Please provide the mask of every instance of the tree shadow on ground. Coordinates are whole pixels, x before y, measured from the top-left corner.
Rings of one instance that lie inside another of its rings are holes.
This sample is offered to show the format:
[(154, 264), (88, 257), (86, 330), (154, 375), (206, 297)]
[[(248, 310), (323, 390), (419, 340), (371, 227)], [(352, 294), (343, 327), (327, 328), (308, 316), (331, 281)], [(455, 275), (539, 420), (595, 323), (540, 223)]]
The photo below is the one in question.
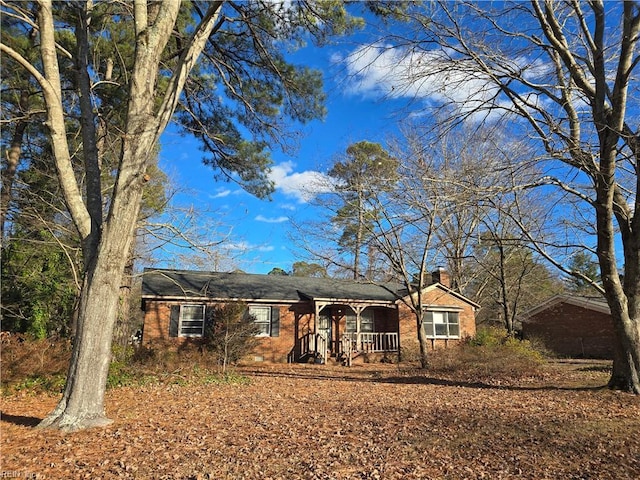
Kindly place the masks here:
[(310, 369), (304, 372), (297, 370), (288, 372), (273, 370), (249, 369), (245, 368), (240, 371), (249, 376), (268, 376), (295, 379), (330, 381), (339, 381), (360, 382), (442, 386), (511, 391), (595, 391), (608, 389), (608, 385), (588, 386), (538, 385), (496, 384), (480, 381), (457, 380), (424, 375), (381, 375), (373, 371), (363, 372), (363, 376), (353, 375), (348, 373), (320, 371), (314, 372)]
[(607, 385), (591, 386), (571, 386), (549, 385), (514, 385), (510, 384), (502, 385), (497, 385), (478, 381), (478, 382), (455, 380), (424, 376), (412, 376), (408, 377), (391, 377), (380, 380), (386, 383), (409, 384), (422, 384), (448, 386), (482, 389), (509, 390), (514, 391), (551, 391), (555, 390), (562, 391), (594, 391), (608, 389)]
[(0, 421), (22, 426), (33, 427), (37, 426), (43, 419), (35, 417), (27, 416), (22, 416), (6, 414), (5, 412), (0, 412)]

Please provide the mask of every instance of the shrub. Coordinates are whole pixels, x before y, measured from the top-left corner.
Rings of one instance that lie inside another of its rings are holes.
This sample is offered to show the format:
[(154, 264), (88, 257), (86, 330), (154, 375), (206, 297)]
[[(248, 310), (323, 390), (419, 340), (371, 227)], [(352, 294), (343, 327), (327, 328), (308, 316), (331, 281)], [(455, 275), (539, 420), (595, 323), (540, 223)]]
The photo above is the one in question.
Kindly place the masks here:
[(246, 315), (246, 305), (242, 303), (230, 303), (232, 304), (217, 305), (212, 308), (212, 316), (205, 329), (203, 348), (212, 354), (216, 362), (221, 368), (224, 374), (228, 365), (236, 363), (251, 352), (256, 347), (258, 328), (252, 318)]
[(430, 357), (430, 370), (435, 372), (461, 376), (475, 381), (482, 380), (490, 382), (518, 378), (536, 376), (541, 375), (541, 368), (545, 362), (543, 353), (537, 349), (528, 340), (520, 340), (508, 335), (504, 329), (492, 328), (479, 330), (477, 335), (456, 347), (436, 350)]
[(135, 383), (133, 374), (127, 363), (117, 360), (111, 362), (107, 379), (107, 388), (111, 388), (130, 385)]
[(420, 362), (420, 349), (419, 344), (417, 340), (413, 341), (404, 341), (401, 347), (400, 357), (402, 362), (406, 362), (411, 363)]
[(38, 375), (31, 375), (15, 383), (3, 385), (3, 394), (10, 394), (16, 392), (26, 392), (34, 394), (45, 393), (62, 393), (65, 385), (66, 375), (60, 374), (42, 374)]
[(495, 347), (505, 342), (508, 337), (508, 333), (505, 329), (497, 327), (487, 327), (479, 329), (474, 337), (470, 337), (467, 341), (468, 344), (472, 346), (483, 347), (481, 346), (490, 347)]
[(71, 345), (67, 339), (51, 338), (40, 340), (21, 334), (12, 334), (2, 337), (2, 356), (1, 369), (2, 389), (5, 394), (17, 390), (49, 391), (59, 393), (64, 383), (70, 359)]

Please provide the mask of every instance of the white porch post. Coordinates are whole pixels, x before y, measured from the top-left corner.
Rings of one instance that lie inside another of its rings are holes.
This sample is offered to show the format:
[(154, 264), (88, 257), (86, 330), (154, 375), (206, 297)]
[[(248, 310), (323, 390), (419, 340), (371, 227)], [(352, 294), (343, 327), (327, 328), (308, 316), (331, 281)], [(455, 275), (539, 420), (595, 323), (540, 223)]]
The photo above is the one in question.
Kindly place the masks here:
[(360, 351), (361, 341), (361, 313), (364, 307), (358, 306), (354, 309), (356, 313), (356, 348), (359, 352)]
[(314, 302), (315, 311), (314, 318), (313, 327), (314, 349), (316, 356), (319, 352), (318, 351), (317, 330), (320, 307), (318, 303)]
[(397, 351), (397, 355), (399, 365), (402, 360), (401, 345), (401, 339), (400, 316), (400, 310), (399, 305), (397, 302), (395, 305), (397, 324), (397, 347), (396, 345)]

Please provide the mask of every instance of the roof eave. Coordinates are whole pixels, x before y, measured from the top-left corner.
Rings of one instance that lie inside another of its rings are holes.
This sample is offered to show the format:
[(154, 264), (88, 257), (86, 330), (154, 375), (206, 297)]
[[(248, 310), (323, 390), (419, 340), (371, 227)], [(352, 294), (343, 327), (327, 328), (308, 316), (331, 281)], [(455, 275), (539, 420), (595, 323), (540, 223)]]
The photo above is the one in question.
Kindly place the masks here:
[[(469, 299), (463, 295), (447, 287), (440, 283), (435, 283), (427, 286), (421, 291), (424, 293), (434, 289), (438, 288), (472, 306), (475, 309), (479, 309), (481, 306)], [(398, 300), (406, 300), (412, 293), (403, 297)]]
[(193, 301), (197, 300), (215, 303), (233, 302), (254, 303), (279, 303), (286, 304), (301, 303), (301, 298), (293, 299), (273, 299), (261, 298), (221, 297), (211, 297), (198, 294), (186, 296), (172, 295), (141, 295), (142, 300), (173, 301)]
[(581, 297), (576, 297), (569, 295), (555, 295), (539, 305), (520, 315), (521, 321), (525, 321), (541, 312), (561, 303), (565, 303), (605, 314), (611, 314), (608, 305)]

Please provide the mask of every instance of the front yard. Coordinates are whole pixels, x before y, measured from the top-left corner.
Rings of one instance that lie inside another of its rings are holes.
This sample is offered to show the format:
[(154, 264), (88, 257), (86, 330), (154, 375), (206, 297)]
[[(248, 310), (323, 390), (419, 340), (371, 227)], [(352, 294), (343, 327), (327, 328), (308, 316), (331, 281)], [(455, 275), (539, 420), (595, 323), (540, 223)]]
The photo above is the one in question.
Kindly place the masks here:
[(32, 428), (55, 404), (58, 397), (42, 394), (16, 393), (2, 398), (2, 471), (4, 476), (61, 479), (87, 478), (196, 479), (573, 479), (640, 479), (640, 398), (600, 388), (608, 379), (605, 364), (585, 362), (551, 362), (539, 376), (508, 381), (446, 376), (390, 365), (359, 365), (351, 368), (311, 365), (246, 367), (237, 371), (248, 381), (233, 383), (156, 383), (144, 386), (114, 388), (107, 391), (107, 413), (115, 421), (110, 427), (69, 434)]

